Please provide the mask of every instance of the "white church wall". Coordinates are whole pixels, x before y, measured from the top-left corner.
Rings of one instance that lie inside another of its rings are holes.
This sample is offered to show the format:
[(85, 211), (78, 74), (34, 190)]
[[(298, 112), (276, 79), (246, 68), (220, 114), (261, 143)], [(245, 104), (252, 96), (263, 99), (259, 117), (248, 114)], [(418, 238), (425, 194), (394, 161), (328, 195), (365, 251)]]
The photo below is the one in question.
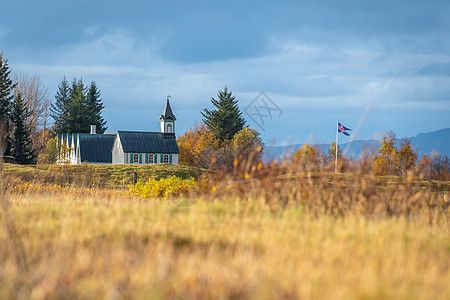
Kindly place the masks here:
[(126, 163), (126, 161), (125, 154), (123, 150), (122, 143), (120, 142), (120, 138), (119, 134), (118, 134), (115, 140), (112, 151), (112, 164), (122, 164)]
[(172, 164), (178, 165), (178, 154), (172, 154)]

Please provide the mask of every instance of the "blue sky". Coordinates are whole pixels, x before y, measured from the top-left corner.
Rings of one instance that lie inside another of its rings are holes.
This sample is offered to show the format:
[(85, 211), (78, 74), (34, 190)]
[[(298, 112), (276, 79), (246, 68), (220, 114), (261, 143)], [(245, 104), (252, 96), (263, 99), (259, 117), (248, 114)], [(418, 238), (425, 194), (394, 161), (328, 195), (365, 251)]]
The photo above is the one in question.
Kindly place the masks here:
[[(0, 21), (0, 47), (15, 74), (38, 75), (48, 89), (51, 102), (63, 76), (82, 78), (87, 83), (94, 79), (102, 92), (108, 131), (127, 130), (159, 131), (158, 118), (163, 109), (166, 96), (171, 95), (172, 108), (177, 118), (176, 132), (180, 134), (202, 119), (200, 112), (205, 108), (212, 108), (210, 98), (227, 85), (239, 100), (240, 108), (254, 114), (254, 105), (264, 116), (264, 127), (253, 120), (261, 121), (261, 116), (244, 114), (250, 127), (259, 129), (265, 142), (278, 144), (301, 143), (328, 143), (335, 138), (337, 118), (348, 127), (355, 129), (353, 139), (371, 139), (391, 129), (401, 137), (450, 127), (450, 1), (277, 1), (105, 1), (101, 0), (53, 1), (33, 1), (17, 0), (2, 3), (2, 17)], [(279, 110), (270, 116), (260, 99), (254, 100), (262, 91)], [(342, 135), (341, 142), (350, 139)]]

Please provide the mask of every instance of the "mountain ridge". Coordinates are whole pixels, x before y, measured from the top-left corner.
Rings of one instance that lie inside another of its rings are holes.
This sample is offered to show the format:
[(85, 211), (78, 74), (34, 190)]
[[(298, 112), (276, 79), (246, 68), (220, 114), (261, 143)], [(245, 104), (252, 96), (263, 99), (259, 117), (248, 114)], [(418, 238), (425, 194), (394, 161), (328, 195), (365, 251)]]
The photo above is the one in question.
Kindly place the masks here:
[[(446, 128), (430, 132), (416, 134), (416, 136), (410, 137), (412, 146), (418, 155), (420, 157), (434, 153), (439, 153), (443, 156), (450, 156), (450, 128)], [(368, 140), (356, 140), (338, 145), (346, 157), (358, 159), (365, 146), (371, 152), (375, 152), (379, 149), (381, 140), (373, 139)], [(263, 155), (265, 161), (269, 161), (277, 159), (281, 160), (291, 155), (305, 144), (292, 144), (294, 145), (280, 146), (266, 146)], [(327, 152), (329, 148), (329, 144), (313, 144), (313, 146), (324, 152)], [(401, 139), (396, 139), (396, 146), (400, 140)]]

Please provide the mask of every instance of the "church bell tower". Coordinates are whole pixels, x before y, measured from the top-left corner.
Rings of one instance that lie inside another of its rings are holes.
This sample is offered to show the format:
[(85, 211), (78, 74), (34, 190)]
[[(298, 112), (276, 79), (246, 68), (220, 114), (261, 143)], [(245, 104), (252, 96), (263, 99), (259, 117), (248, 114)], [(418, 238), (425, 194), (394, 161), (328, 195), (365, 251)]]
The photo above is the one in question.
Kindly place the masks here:
[(162, 133), (166, 133), (175, 134), (175, 123), (176, 119), (172, 111), (169, 100), (170, 96), (169, 97), (168, 95), (166, 104), (162, 114), (159, 119), (161, 123), (161, 131)]

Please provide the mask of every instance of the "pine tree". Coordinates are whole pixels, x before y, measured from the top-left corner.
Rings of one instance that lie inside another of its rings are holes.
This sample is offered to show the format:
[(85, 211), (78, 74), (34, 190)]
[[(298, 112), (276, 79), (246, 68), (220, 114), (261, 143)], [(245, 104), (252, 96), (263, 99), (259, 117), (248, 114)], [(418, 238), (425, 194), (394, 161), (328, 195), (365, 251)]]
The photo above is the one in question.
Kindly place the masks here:
[(16, 94), (12, 107), (11, 122), (14, 127), (13, 140), (12, 146), (13, 145), (12, 153), (15, 159), (16, 163), (23, 164), (30, 164), (35, 162), (36, 155), (33, 149), (33, 145), (31, 135), (30, 126), (25, 122), (30, 118), (31, 114), (27, 107), (25, 102), (20, 93)]
[(67, 121), (67, 133), (89, 133), (90, 129), (89, 119), (90, 117), (87, 107), (86, 94), (85, 88), (82, 79), (78, 80), (75, 77), (72, 82), (70, 92), (69, 105), (66, 119)]
[(11, 113), (11, 107), (13, 96), (12, 92), (16, 86), (13, 82), (9, 76), (10, 72), (7, 60), (3, 58), (3, 52), (0, 52), (0, 137), (4, 137), (3, 140), (0, 140), (0, 158), (3, 154), (8, 157), (11, 154), (10, 149), (9, 126), (9, 122)]
[(65, 133), (90, 133), (90, 125), (97, 125), (97, 133), (103, 133), (107, 130), (106, 123), (101, 114), (104, 107), (101, 98), (101, 93), (94, 81), (92, 81), (88, 89), (86, 89), (82, 80), (77, 80), (75, 77), (70, 85), (65, 78), (65, 76), (58, 88), (57, 94), (55, 95), (56, 103), (51, 105), (51, 116), (55, 121), (54, 128), (54, 132), (58, 134)]
[(86, 98), (87, 108), (89, 115), (89, 125), (96, 125), (97, 129), (97, 132), (102, 134), (106, 131), (107, 127), (105, 126), (106, 122), (101, 115), (101, 113), (104, 108), (101, 98), (101, 93), (94, 81), (92, 81), (89, 87)]
[(222, 141), (232, 139), (236, 133), (243, 129), (245, 124), (245, 120), (242, 116), (242, 113), (237, 105), (238, 101), (226, 87), (225, 87), (223, 91), (219, 91), (218, 95), (218, 100), (211, 98), (211, 102), (217, 109), (211, 111), (205, 108), (202, 114), (204, 118), (203, 121), (214, 135)]
[(65, 76), (64, 77), (60, 84), (58, 88), (57, 94), (55, 96), (56, 101), (55, 104), (51, 104), (50, 111), (51, 117), (55, 120), (54, 127), (54, 133), (59, 134), (68, 133), (67, 121), (67, 117), (70, 101), (70, 87), (68, 82)]

